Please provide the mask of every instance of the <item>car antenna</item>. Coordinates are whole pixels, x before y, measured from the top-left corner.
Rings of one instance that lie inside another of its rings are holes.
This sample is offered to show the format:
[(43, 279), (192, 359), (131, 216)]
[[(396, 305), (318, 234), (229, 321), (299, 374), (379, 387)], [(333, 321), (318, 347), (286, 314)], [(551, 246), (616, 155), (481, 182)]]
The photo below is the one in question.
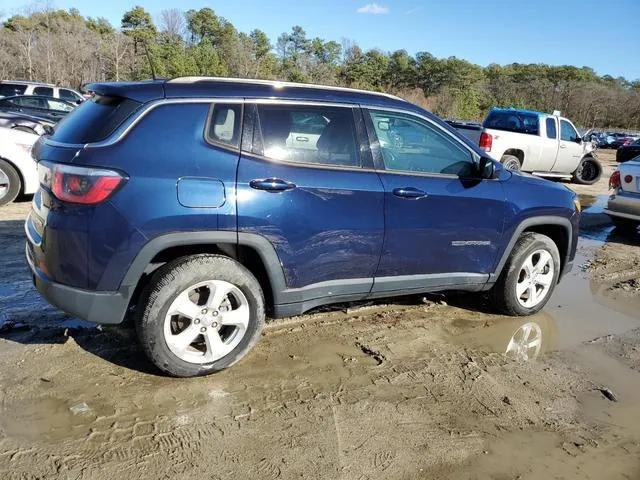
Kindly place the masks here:
[(153, 80), (157, 80), (155, 70), (151, 56), (148, 49), (147, 42), (143, 41), (144, 50), (149, 63), (152, 75)]

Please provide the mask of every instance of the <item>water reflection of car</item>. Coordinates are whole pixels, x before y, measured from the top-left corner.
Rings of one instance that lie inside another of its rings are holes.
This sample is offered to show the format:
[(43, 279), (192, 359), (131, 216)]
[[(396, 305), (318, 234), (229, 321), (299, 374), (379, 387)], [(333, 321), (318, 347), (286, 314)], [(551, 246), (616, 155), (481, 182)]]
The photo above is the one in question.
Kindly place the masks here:
[(464, 345), (470, 345), (505, 355), (509, 359), (519, 361), (532, 361), (536, 359), (542, 354), (554, 350), (557, 346), (557, 329), (554, 318), (543, 310), (534, 316), (527, 318), (503, 318), (489, 324), (485, 323), (464, 333), (456, 338), (455, 342)]
[(48, 120), (56, 123), (73, 110), (77, 105), (63, 100), (44, 96), (28, 95), (17, 95), (15, 96), (0, 98), (0, 111), (9, 112), (17, 112)]
[(604, 209), (604, 213), (610, 217), (619, 230), (634, 232), (640, 223), (640, 157), (635, 158), (620, 165), (616, 171), (614, 171), (609, 180), (609, 187), (614, 190), (608, 201), (606, 209)]

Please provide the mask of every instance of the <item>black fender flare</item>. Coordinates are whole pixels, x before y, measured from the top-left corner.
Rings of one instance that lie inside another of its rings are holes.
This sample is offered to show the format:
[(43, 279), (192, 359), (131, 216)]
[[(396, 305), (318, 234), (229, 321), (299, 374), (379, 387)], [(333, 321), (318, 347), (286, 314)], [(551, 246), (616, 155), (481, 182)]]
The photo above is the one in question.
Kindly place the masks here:
[(206, 244), (225, 244), (235, 246), (245, 246), (254, 249), (260, 257), (265, 267), (274, 297), (274, 303), (280, 303), (282, 294), (286, 289), (286, 281), (280, 260), (271, 242), (266, 238), (258, 234), (230, 231), (191, 231), (189, 232), (177, 232), (161, 235), (152, 239), (144, 245), (129, 267), (121, 283), (119, 290), (123, 294), (131, 296), (142, 276), (153, 258), (159, 253), (169, 248), (175, 247)]
[(563, 264), (561, 274), (565, 272), (569, 259), (571, 250), (573, 235), (573, 226), (568, 218), (560, 216), (545, 215), (547, 216), (536, 216), (527, 218), (520, 222), (514, 231), (507, 246), (504, 250), (496, 267), (489, 277), (489, 283), (495, 283), (499, 277), (512, 251), (515, 244), (525, 230), (530, 227), (551, 225), (556, 226), (560, 226), (565, 228), (567, 241)]

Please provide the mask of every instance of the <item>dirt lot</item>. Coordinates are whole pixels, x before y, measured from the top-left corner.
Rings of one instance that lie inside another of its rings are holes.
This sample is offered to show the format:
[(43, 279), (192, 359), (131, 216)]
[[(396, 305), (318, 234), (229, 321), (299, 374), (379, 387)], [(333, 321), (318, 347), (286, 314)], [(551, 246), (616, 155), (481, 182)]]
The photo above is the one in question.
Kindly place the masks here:
[[(598, 195), (605, 195), (608, 172), (597, 186), (577, 188), (588, 208), (576, 268), (559, 286), (548, 306), (535, 317), (516, 319), (494, 315), (483, 296), (441, 295), (405, 298), (389, 304), (352, 305), (269, 324), (256, 348), (240, 364), (215, 376), (190, 380), (159, 377), (139, 351), (131, 329), (96, 329), (47, 307), (33, 290), (23, 258), (23, 220), (30, 205), (23, 201), (0, 211), (0, 479), (64, 479), (165, 478), (169, 479), (278, 478), (377, 479), (392, 478), (563, 479), (640, 478), (640, 326), (638, 291), (640, 287), (640, 251), (637, 238), (617, 235), (599, 212)], [(504, 355), (513, 338), (526, 333), (531, 341), (529, 350)]]

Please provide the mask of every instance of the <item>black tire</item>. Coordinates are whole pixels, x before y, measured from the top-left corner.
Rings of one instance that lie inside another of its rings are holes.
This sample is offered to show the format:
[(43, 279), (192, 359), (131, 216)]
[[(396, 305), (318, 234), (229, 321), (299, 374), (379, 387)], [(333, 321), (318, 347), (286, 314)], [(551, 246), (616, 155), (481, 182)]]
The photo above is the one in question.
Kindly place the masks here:
[[(543, 308), (550, 298), (557, 283), (561, 267), (559, 251), (555, 243), (547, 236), (531, 232), (527, 232), (522, 235), (515, 244), (498, 280), (490, 292), (495, 306), (503, 313), (512, 316), (524, 316), (534, 314)], [(550, 253), (554, 264), (553, 279), (549, 290), (544, 298), (535, 306), (527, 308), (519, 303), (516, 293), (516, 286), (524, 261), (537, 250), (545, 250)]]
[(595, 158), (588, 156), (582, 159), (577, 168), (572, 175), (573, 176), (572, 181), (578, 184), (591, 185), (597, 182), (600, 178), (602, 174), (602, 166)]
[[(21, 180), (19, 174), (13, 166), (0, 158), (0, 171), (4, 175), (0, 175), (0, 192), (4, 191), (5, 193), (0, 193), (0, 206), (8, 204), (14, 201), (19, 194), (22, 188)], [(8, 185), (6, 187), (4, 183), (8, 181)]]
[(505, 169), (513, 171), (521, 171), (521, 163), (519, 158), (513, 155), (504, 155), (501, 159), (501, 163), (503, 164)]
[(611, 216), (611, 219), (614, 225), (616, 230), (627, 233), (631, 233), (636, 232), (637, 228), (639, 224), (638, 222), (633, 220), (619, 217), (615, 217)]
[[(178, 377), (190, 377), (210, 374), (229, 367), (244, 357), (257, 341), (265, 321), (264, 296), (259, 283), (249, 270), (231, 258), (217, 255), (195, 255), (178, 259), (165, 265), (156, 272), (147, 286), (137, 306), (136, 319), (136, 329), (141, 346), (152, 363), (165, 373)], [(238, 345), (227, 355), (210, 363), (197, 364), (182, 360), (169, 349), (164, 336), (164, 323), (167, 312), (173, 301), (178, 295), (190, 286), (206, 280), (222, 280), (230, 283), (239, 288), (249, 302), (250, 318), (244, 336)]]

